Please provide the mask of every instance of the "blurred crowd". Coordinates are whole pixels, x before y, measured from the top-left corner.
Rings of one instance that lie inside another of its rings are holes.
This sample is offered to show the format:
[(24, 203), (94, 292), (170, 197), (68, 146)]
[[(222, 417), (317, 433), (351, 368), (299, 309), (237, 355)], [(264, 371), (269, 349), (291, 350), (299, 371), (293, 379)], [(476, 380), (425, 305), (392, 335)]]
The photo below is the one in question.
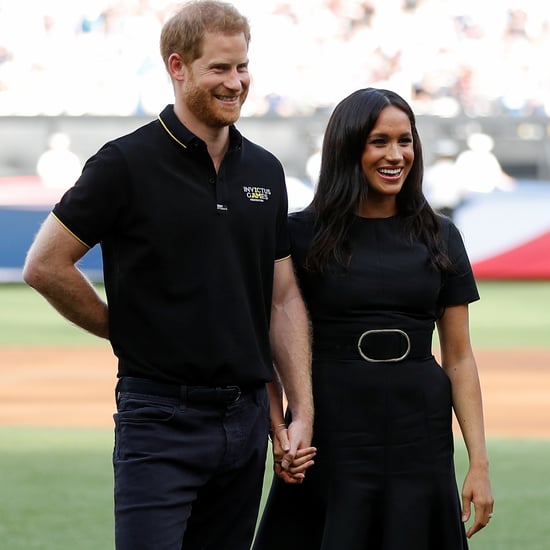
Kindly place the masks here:
[[(249, 18), (252, 26), (250, 69), (253, 81), (243, 116), (301, 116), (329, 110), (346, 95), (359, 87), (374, 86), (392, 88), (411, 102), (417, 113), (451, 117), (459, 115), (480, 116), (499, 115), (526, 116), (550, 114), (550, 75), (546, 61), (550, 52), (550, 10), (539, 0), (321, 0), (237, 0), (233, 2)], [(172, 98), (172, 91), (158, 50), (159, 28), (179, 3), (163, 0), (0, 0), (0, 115), (116, 115), (157, 114)]]

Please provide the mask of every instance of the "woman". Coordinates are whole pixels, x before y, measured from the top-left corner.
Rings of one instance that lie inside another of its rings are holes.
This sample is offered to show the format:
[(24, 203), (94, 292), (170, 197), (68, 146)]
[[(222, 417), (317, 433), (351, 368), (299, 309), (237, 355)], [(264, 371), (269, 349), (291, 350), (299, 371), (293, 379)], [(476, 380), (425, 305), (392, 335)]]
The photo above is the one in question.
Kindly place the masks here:
[[(353, 93), (336, 106), (325, 133), (319, 182), (312, 204), (305, 210), (290, 216), (292, 255), (313, 325), (313, 385), (315, 404), (314, 440), (315, 465), (310, 468), (314, 450), (306, 448), (289, 470), (281, 473), (279, 464), (253, 549), (378, 550), (462, 550), (468, 548), (467, 539), (486, 525), (492, 515), (493, 503), (484, 430), (481, 391), (469, 334), (468, 304), (480, 298), (460, 235), (450, 220), (435, 214), (422, 194), (423, 161), (421, 145), (411, 107), (393, 91), (369, 88)], [(456, 486), (453, 453), (452, 411), (454, 407), (470, 460), (460, 499)], [(437, 326), (441, 351), (441, 365), (432, 355), (432, 335)], [(272, 426), (279, 426), (282, 415), (280, 404), (272, 402)], [(276, 459), (282, 454), (277, 436), (273, 447)], [(467, 532), (463, 523), (474, 518)]]

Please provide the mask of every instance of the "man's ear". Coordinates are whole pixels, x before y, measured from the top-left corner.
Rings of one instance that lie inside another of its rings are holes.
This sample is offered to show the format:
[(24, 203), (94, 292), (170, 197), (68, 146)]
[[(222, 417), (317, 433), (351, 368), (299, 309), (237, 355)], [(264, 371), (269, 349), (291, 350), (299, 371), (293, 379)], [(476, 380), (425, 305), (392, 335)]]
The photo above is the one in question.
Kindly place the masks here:
[(187, 72), (187, 67), (180, 55), (176, 53), (172, 53), (168, 59), (168, 71), (170, 75), (173, 80), (182, 81), (186, 80)]

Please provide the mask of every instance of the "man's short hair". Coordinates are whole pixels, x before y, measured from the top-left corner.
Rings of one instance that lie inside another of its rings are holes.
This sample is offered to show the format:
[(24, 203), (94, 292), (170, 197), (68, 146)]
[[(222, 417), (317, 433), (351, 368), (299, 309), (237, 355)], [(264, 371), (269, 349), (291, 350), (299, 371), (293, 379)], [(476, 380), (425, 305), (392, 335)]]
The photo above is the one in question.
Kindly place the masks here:
[(168, 67), (168, 59), (172, 53), (178, 53), (187, 65), (202, 55), (204, 33), (209, 32), (227, 34), (236, 34), (243, 33), (248, 47), (250, 40), (250, 28), (248, 20), (231, 4), (213, 0), (193, 0), (183, 5), (164, 25), (161, 32), (160, 43), (161, 54), (166, 67)]

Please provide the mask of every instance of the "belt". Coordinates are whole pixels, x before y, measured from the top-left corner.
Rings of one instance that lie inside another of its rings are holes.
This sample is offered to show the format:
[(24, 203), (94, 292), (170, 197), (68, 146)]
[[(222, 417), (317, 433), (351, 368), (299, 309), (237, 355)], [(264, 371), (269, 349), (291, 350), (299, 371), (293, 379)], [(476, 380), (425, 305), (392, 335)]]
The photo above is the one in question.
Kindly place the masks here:
[(354, 334), (324, 335), (325, 337), (314, 336), (313, 349), (313, 356), (317, 359), (362, 359), (368, 362), (377, 363), (400, 362), (407, 358), (412, 359), (419, 359), (432, 356), (432, 331), (419, 331), (409, 332), (396, 328), (385, 328), (383, 329), (373, 329), (362, 332), (358, 331)]
[(222, 386), (207, 386), (175, 385), (158, 382), (146, 379), (130, 377), (124, 377), (119, 380), (116, 389), (117, 393), (124, 392), (137, 393), (156, 396), (177, 398), (187, 402), (201, 404), (228, 404), (236, 402), (244, 395), (258, 389), (261, 385), (249, 386), (238, 386), (234, 385)]

